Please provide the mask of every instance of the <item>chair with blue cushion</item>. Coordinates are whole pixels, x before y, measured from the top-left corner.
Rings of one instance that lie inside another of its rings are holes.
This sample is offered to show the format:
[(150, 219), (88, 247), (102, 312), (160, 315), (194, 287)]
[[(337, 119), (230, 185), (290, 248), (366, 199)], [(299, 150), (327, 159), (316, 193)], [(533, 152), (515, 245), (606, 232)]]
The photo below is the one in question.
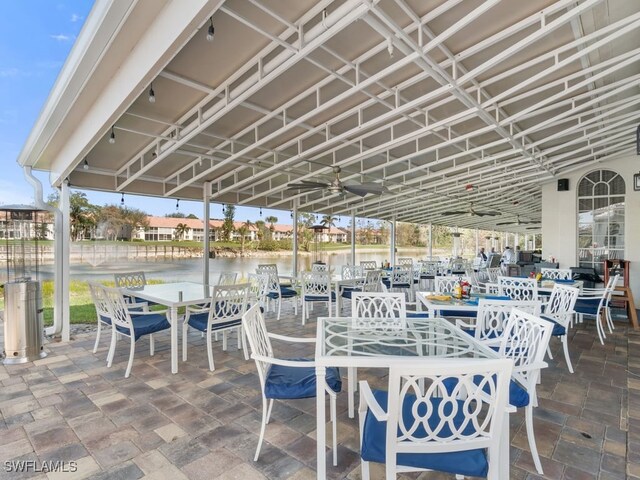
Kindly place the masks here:
[[(254, 461), (258, 460), (265, 433), (266, 426), (269, 422), (274, 400), (281, 400), (315, 398), (317, 391), (315, 364), (313, 360), (297, 359), (279, 359), (274, 356), (271, 339), (289, 342), (302, 343), (315, 343), (315, 338), (297, 338), (268, 333), (258, 305), (253, 305), (243, 316), (242, 325), (251, 350), (251, 357), (255, 360), (262, 392), (262, 420), (259, 440), (255, 454)], [(341, 391), (342, 382), (337, 368), (327, 368), (324, 389), (329, 396), (333, 439), (333, 464), (337, 466), (337, 456), (336, 399), (337, 393)]]
[(167, 311), (136, 312), (135, 314), (131, 312), (122, 292), (117, 288), (106, 288), (105, 286), (104, 291), (107, 299), (109, 312), (112, 322), (112, 335), (110, 349), (108, 357), (108, 367), (111, 367), (115, 352), (118, 334), (124, 336), (129, 337), (131, 341), (129, 359), (125, 374), (125, 378), (129, 377), (132, 368), (135, 351), (135, 343), (143, 336), (149, 335), (150, 345), (150, 355), (154, 355), (154, 341), (153, 334), (171, 328), (171, 326), (167, 318)]
[(619, 274), (610, 278), (605, 288), (591, 289), (583, 288), (580, 296), (578, 296), (575, 306), (575, 311), (582, 323), (585, 315), (594, 318), (600, 342), (603, 346), (606, 335), (602, 323), (603, 320), (610, 322), (610, 313), (606, 311), (609, 307), (609, 298), (618, 280)]
[(302, 272), (301, 282), (302, 310), (302, 324), (304, 326), (309, 317), (309, 303), (322, 302), (327, 302), (328, 316), (332, 317), (332, 306), (336, 301), (336, 296), (331, 285), (331, 277), (329, 273), (325, 272)]
[(513, 309), (517, 308), (522, 311), (526, 312), (535, 316), (540, 316), (541, 310), (541, 303), (538, 301), (518, 301), (506, 299), (497, 299), (481, 298), (478, 303), (478, 307), (477, 316), (474, 323), (468, 323), (461, 320), (456, 320), (456, 325), (472, 336), (477, 340), (482, 342), (490, 346), (499, 346), (507, 321)]
[[(114, 274), (114, 281), (116, 288), (126, 289), (132, 291), (139, 290), (143, 290), (147, 283), (145, 273), (141, 271), (118, 273)], [(156, 305), (154, 302), (147, 302), (137, 297), (133, 296), (125, 295), (125, 301), (129, 303), (145, 303), (148, 305)]]
[[(90, 293), (95, 307), (97, 318), (97, 331), (96, 340), (94, 346), (93, 353), (97, 353), (97, 351), (101, 335), (101, 330), (103, 325), (111, 330), (112, 325), (111, 316), (108, 305), (108, 301), (102, 284), (91, 282), (87, 282), (89, 287)], [(129, 309), (133, 312), (139, 312), (148, 311), (148, 304), (139, 302), (134, 304), (127, 304)]]
[(390, 291), (395, 292), (399, 291), (407, 293), (409, 301), (413, 301), (414, 282), (413, 268), (409, 265), (405, 264), (403, 265), (394, 265), (388, 277), (384, 278), (382, 280), (385, 287)]
[[(370, 479), (370, 461), (385, 464), (386, 479), (394, 479), (398, 473), (412, 471), (437, 471), (460, 475), (498, 479), (500, 462), (509, 462), (508, 458), (500, 458), (501, 436), (508, 432), (504, 414), (508, 400), (508, 388), (512, 365), (511, 361), (504, 359), (463, 360), (445, 363), (408, 362), (403, 359), (390, 366), (388, 391), (372, 391), (367, 381), (360, 381), (360, 403), (359, 410), (361, 471), (363, 480)], [(452, 380), (458, 385), (452, 392), (445, 387), (446, 380)]]
[[(552, 336), (560, 338), (563, 348), (566, 364), (570, 373), (574, 373), (568, 349), (567, 334), (575, 308), (576, 301), (579, 295), (579, 290), (578, 288), (556, 283), (553, 288), (549, 300), (544, 309), (544, 314), (540, 317), (553, 323)], [(553, 358), (549, 350), (549, 357)]]
[[(400, 330), (406, 327), (407, 318), (406, 299), (404, 293), (354, 292), (351, 305), (352, 329), (369, 329), (373, 328), (385, 332), (392, 330)], [(355, 405), (354, 395), (357, 385), (357, 369), (353, 367), (348, 367), (348, 412), (350, 419), (355, 417)]]
[(379, 269), (378, 265), (376, 261), (362, 261), (361, 260), (360, 265), (363, 269), (365, 272), (369, 270), (375, 270)]
[(262, 270), (258, 269), (257, 274), (267, 274), (267, 292), (266, 297), (268, 303), (277, 302), (277, 319), (280, 319), (282, 305), (282, 301), (287, 299), (293, 301), (294, 312), (297, 316), (297, 300), (298, 292), (291, 286), (285, 286), (280, 284), (278, 275), (272, 271), (268, 270)]
[[(362, 274), (364, 274), (364, 280), (356, 283), (352, 286), (347, 286), (343, 287), (340, 293), (341, 298), (352, 300), (353, 293), (358, 292), (379, 292), (382, 288), (382, 270), (368, 270)], [(340, 314), (340, 310), (338, 307), (338, 317)]]
[[(250, 283), (243, 284), (214, 286), (211, 303), (205, 308), (187, 307), (186, 313), (183, 325), (182, 345), (183, 361), (187, 361), (188, 331), (190, 327), (206, 334), (206, 339), (209, 367), (211, 371), (215, 371), (212, 342), (212, 333), (221, 332), (223, 337), (223, 351), (227, 351), (227, 333), (232, 330), (237, 331), (238, 349), (242, 348), (242, 329), (241, 325), (242, 317), (248, 308), (250, 288)], [(249, 358), (245, 348), (245, 359)]]
[(511, 277), (503, 276), (498, 276), (498, 294), (508, 296), (514, 300), (523, 301), (535, 301), (539, 300), (538, 295), (538, 288), (537, 281), (532, 278)]
[(570, 269), (548, 268), (541, 268), (540, 272), (543, 278), (554, 280), (558, 279), (563, 280), (570, 280), (574, 277)]
[(509, 391), (509, 403), (516, 408), (525, 408), (525, 418), (528, 440), (534, 464), (539, 475), (543, 475), (542, 466), (538, 454), (533, 426), (533, 407), (537, 406), (536, 386), (542, 369), (547, 367), (544, 358), (553, 329), (553, 323), (518, 309), (513, 309), (506, 324), (500, 343), (499, 353), (501, 357), (513, 360), (514, 366)]
[(414, 272), (414, 283), (418, 283), (420, 288), (433, 290), (433, 282), (437, 275), (438, 275), (439, 263), (438, 261), (430, 261), (424, 260), (418, 262), (418, 267)]

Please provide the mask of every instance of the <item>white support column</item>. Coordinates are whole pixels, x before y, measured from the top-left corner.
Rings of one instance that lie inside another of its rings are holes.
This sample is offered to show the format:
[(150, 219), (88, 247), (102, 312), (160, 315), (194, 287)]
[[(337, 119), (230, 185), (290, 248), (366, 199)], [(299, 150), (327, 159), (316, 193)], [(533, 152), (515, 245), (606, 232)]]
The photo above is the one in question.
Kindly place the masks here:
[(356, 266), (356, 221), (355, 208), (351, 213), (351, 264)]
[(433, 260), (433, 248), (432, 227), (432, 223), (429, 223), (428, 228), (428, 250), (429, 260)]
[(210, 191), (211, 182), (205, 182), (203, 189), (203, 223), (204, 227), (203, 230), (204, 234), (203, 243), (203, 285), (209, 285), (210, 268), (209, 267), (210, 237)]
[(395, 215), (393, 218), (392, 216), (391, 226), (391, 230), (390, 228), (391, 233), (390, 238), (391, 236), (390, 243), (391, 243), (390, 248), (390, 263), (392, 266), (395, 265), (396, 251), (396, 220)]
[(475, 246), (474, 257), (478, 254), (480, 247), (479, 233), (479, 229), (477, 227), (475, 230)]
[(63, 342), (68, 342), (70, 339), (70, 308), (69, 285), (70, 249), (71, 232), (70, 229), (70, 191), (67, 179), (62, 184), (60, 191), (60, 207), (62, 215), (62, 220), (61, 239), (62, 244), (61, 251), (61, 258), (56, 258), (55, 262), (60, 262), (62, 267), (62, 293), (60, 297), (62, 317), (62, 329), (61, 333)]
[(292, 243), (293, 251), (292, 276), (297, 277), (298, 271), (298, 228), (298, 201), (296, 198), (293, 205), (293, 219), (292, 217), (293, 225), (293, 245)]

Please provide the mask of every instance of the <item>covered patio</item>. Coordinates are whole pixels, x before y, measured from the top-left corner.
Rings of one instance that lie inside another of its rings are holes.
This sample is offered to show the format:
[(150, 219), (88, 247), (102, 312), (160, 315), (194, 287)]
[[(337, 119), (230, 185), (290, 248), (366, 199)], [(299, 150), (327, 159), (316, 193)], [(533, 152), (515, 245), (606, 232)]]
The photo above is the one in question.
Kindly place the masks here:
[[(622, 0), (537, 0), (521, 2), (438, 0), (253, 1), (97, 1), (18, 160), (36, 191), (36, 206), (43, 206), (42, 187), (32, 171), (49, 171), (51, 185), (60, 190), (60, 210), (56, 212), (55, 317), (50, 333), (61, 334), (63, 343), (49, 345), (54, 355), (19, 368), (0, 367), (3, 452), (21, 452), (10, 458), (78, 458), (92, 473), (125, 478), (141, 476), (211, 478), (216, 471), (223, 478), (310, 478), (315, 467), (315, 400), (277, 406), (261, 460), (253, 462), (260, 398), (254, 365), (230, 348), (214, 372), (207, 371), (205, 348), (194, 348), (191, 358), (172, 376), (168, 341), (158, 340), (156, 357), (140, 356), (130, 378), (122, 379), (126, 359), (117, 357), (112, 368), (104, 366), (106, 346), (91, 354), (92, 337), (80, 335), (72, 341), (69, 326), (69, 193), (71, 188), (202, 201), (204, 218), (210, 218), (212, 203), (290, 210), (294, 226), (303, 212), (385, 220), (391, 223), (390, 263), (396, 264), (395, 222), (510, 232), (513, 238), (542, 233), (542, 256), (563, 268), (600, 265), (599, 258), (630, 260), (629, 287), (640, 294), (640, 217), (631, 213), (640, 209), (635, 161), (640, 45), (640, 4)], [(538, 389), (540, 404), (535, 414), (545, 478), (640, 478), (635, 412), (639, 366), (633, 350), (639, 338), (623, 319), (602, 347), (591, 323), (578, 324), (570, 333), (576, 374), (567, 373), (558, 342)], [(346, 398), (339, 396), (339, 467), (327, 471), (331, 478), (359, 478), (357, 422), (345, 415)], [(511, 415), (511, 478), (536, 478), (520, 413)], [(279, 321), (267, 314), (268, 329), (276, 333), (313, 337), (314, 321), (303, 327), (290, 310)], [(203, 254), (202, 283), (209, 285), (210, 260)], [(204, 252), (210, 251), (209, 222), (204, 222)], [(292, 276), (298, 273), (296, 235)], [(608, 218), (603, 234), (598, 214)], [(357, 259), (352, 229), (352, 264)], [(369, 380), (384, 384), (384, 373)], [(299, 356), (312, 355), (305, 346)]]

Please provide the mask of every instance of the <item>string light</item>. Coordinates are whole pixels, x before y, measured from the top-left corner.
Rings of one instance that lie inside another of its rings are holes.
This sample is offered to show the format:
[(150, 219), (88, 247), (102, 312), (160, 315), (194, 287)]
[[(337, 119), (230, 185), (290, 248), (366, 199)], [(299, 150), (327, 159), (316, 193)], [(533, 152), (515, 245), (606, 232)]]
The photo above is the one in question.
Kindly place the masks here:
[(262, 212), (262, 207), (260, 207), (259, 212), (260, 217), (262, 217), (263, 213)]
[(115, 137), (114, 126), (112, 126), (110, 135), (109, 140), (108, 140), (110, 144), (115, 144)]
[(209, 25), (206, 37), (207, 41), (212, 42), (214, 38), (215, 29), (214, 28), (212, 17), (210, 17), (210, 25)]
[(176, 204), (176, 211), (180, 210), (179, 209), (179, 201), (181, 200), (177, 199)]
[(148, 99), (150, 103), (155, 103), (156, 99), (155, 97), (155, 93), (153, 89), (153, 85), (151, 82), (150, 86), (149, 95)]
[(89, 166), (86, 156), (83, 163), (83, 169), (85, 170), (89, 170)]
[(124, 193), (122, 193), (121, 200), (121, 206), (124, 206), (125, 202), (125, 197)]

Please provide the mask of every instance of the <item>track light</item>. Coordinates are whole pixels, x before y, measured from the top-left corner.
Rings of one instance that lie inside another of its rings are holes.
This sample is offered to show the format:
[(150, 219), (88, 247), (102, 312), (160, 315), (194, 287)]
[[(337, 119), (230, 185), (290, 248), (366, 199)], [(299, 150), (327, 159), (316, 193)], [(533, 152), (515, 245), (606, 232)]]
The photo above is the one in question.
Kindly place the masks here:
[(212, 17), (210, 19), (210, 24), (208, 28), (207, 36), (206, 37), (207, 41), (211, 42), (214, 38), (215, 29), (214, 28)]
[(180, 210), (179, 209), (179, 199), (177, 199), (176, 204), (176, 211)]
[(150, 85), (148, 101), (149, 100), (150, 103), (155, 103), (156, 99), (155, 97), (155, 93), (153, 89), (152, 82)]
[(115, 144), (115, 137), (114, 126), (112, 126), (110, 135), (109, 140), (108, 140), (110, 144)]
[(121, 198), (121, 202), (120, 202), (122, 207), (124, 207), (125, 201), (125, 197), (124, 193), (122, 193)]
[(86, 156), (83, 163), (83, 169), (85, 170), (89, 170), (89, 166)]

